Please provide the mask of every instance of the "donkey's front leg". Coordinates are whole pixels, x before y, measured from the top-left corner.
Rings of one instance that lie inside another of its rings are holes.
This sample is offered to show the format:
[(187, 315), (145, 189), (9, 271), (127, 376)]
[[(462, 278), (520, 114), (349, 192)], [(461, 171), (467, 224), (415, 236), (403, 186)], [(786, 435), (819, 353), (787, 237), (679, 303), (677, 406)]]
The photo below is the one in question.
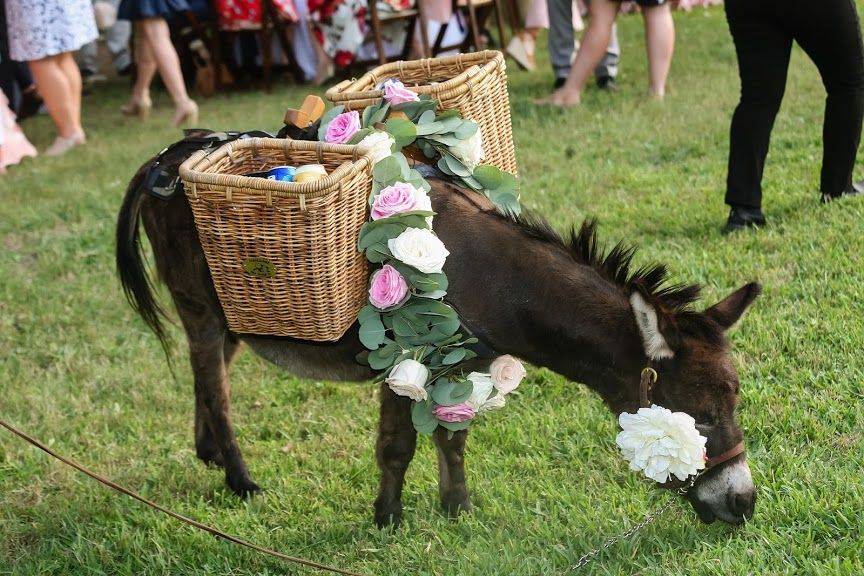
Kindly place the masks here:
[(402, 522), (402, 505), (401, 496), (406, 471), (414, 455), (416, 444), (416, 433), (411, 420), (411, 402), (409, 398), (396, 395), (386, 384), (382, 384), (378, 437), (376, 447), (376, 458), (381, 474), (379, 493), (374, 505), (376, 523), (380, 529), (391, 523), (397, 526)]
[(465, 444), (467, 439), (467, 431), (454, 432), (448, 439), (449, 431), (440, 426), (432, 435), (437, 449), (439, 468), (439, 493), (442, 505), (448, 514), (455, 517), (462, 511), (470, 511), (472, 507), (470, 501), (465, 478), (464, 461)]

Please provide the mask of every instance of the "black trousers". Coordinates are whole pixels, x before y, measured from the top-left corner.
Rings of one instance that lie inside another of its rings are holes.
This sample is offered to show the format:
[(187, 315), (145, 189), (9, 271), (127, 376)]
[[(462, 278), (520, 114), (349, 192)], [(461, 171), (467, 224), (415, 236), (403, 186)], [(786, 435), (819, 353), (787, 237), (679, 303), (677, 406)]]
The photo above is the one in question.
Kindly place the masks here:
[(726, 204), (761, 208), (761, 182), (773, 124), (784, 94), (788, 67), (793, 40), (798, 43), (818, 68), (827, 93), (823, 132), (823, 159), (821, 177), (821, 193), (838, 196), (850, 186), (864, 115), (864, 52), (858, 14), (853, 0), (725, 0), (726, 15), (737, 53), (741, 83), (741, 99), (732, 118)]

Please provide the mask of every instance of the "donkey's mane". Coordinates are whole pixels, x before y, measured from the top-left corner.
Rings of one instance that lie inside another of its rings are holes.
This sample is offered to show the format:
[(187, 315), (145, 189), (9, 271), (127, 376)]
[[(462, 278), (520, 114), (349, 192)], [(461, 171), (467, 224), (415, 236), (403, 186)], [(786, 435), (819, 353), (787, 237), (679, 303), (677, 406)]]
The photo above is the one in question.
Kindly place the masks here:
[(698, 284), (670, 283), (670, 274), (666, 266), (658, 263), (649, 264), (634, 270), (632, 262), (637, 250), (635, 246), (620, 242), (607, 252), (604, 246), (600, 243), (597, 232), (597, 223), (595, 219), (586, 219), (578, 229), (574, 226), (570, 231), (568, 239), (563, 238), (549, 223), (546, 219), (534, 213), (524, 212), (520, 215), (510, 217), (511, 221), (526, 235), (532, 238), (561, 248), (577, 262), (591, 267), (606, 279), (616, 284), (629, 293), (636, 291), (673, 313), (684, 313), (692, 311), (692, 305), (699, 299), (701, 288)]

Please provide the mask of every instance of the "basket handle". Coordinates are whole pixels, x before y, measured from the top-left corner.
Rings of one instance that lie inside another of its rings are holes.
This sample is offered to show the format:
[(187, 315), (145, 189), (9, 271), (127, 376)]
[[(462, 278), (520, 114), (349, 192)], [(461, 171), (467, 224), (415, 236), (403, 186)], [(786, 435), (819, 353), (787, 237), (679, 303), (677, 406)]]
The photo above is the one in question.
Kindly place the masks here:
[(316, 151), (318, 162), (319, 164), (323, 164), (324, 160), (323, 155), (322, 145), (320, 141), (316, 141)]

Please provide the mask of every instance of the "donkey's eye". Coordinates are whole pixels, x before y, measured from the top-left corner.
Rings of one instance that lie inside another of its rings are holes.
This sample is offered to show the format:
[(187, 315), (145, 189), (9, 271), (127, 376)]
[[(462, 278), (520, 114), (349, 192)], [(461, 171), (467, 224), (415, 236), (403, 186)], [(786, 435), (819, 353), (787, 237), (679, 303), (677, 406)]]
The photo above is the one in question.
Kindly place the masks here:
[(697, 427), (703, 427), (708, 428), (712, 427), (717, 423), (713, 415), (705, 413), (700, 415), (696, 419), (696, 423)]

